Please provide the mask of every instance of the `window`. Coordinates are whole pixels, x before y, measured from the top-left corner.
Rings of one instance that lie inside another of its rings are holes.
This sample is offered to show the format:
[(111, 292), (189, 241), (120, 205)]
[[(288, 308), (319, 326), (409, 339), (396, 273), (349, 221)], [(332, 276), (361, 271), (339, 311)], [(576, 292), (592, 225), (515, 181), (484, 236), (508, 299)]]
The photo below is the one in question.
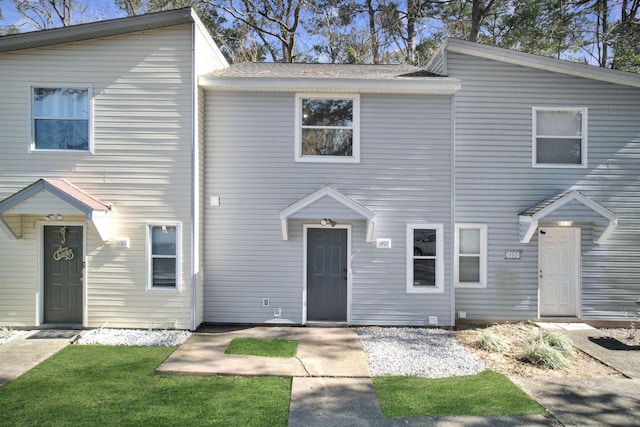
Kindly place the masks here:
[(295, 153), (296, 161), (303, 162), (332, 162), (355, 163), (359, 162), (360, 153), (359, 134), (359, 96), (355, 95), (342, 97), (298, 94), (296, 98), (296, 140)]
[(31, 150), (67, 150), (90, 151), (90, 104), (91, 92), (90, 88), (60, 87), (32, 87), (32, 137)]
[(454, 282), (457, 287), (486, 287), (487, 283), (487, 226), (484, 224), (457, 224), (455, 228), (455, 251)]
[(179, 260), (180, 252), (181, 230), (180, 224), (172, 223), (165, 224), (148, 224), (148, 278), (149, 288), (154, 289), (179, 289), (180, 271), (180, 265)]
[(587, 108), (533, 108), (533, 165), (540, 167), (587, 167)]
[(444, 273), (443, 270), (443, 226), (440, 224), (409, 224), (407, 230), (407, 292), (412, 293), (426, 293), (443, 292)]

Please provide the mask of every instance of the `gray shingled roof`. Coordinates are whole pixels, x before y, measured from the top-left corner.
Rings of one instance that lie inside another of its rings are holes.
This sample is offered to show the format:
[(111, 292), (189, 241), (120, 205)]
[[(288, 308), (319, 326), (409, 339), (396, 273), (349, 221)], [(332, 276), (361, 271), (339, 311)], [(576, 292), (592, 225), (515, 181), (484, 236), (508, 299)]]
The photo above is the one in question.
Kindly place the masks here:
[(564, 190), (566, 191), (561, 191), (554, 194), (534, 205), (519, 213), (520, 216), (532, 216), (555, 203), (571, 193), (571, 192), (576, 190)]
[(193, 23), (196, 18), (191, 8), (185, 8), (125, 18), (120, 18), (46, 30), (8, 35), (0, 37), (0, 53), (47, 46), (65, 43), (84, 41), (92, 39), (148, 30), (189, 23)]
[(333, 64), (282, 63), (239, 63), (207, 75), (207, 77), (234, 78), (250, 78), (299, 79), (307, 78), (318, 79), (354, 79), (389, 80), (411, 78), (425, 78), (444, 77), (411, 65), (367, 65)]

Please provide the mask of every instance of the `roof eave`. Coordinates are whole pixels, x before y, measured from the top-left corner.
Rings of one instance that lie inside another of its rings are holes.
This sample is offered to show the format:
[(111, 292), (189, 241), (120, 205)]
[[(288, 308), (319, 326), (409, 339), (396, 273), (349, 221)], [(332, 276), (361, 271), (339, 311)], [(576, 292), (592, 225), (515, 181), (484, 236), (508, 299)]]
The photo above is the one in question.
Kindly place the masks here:
[(236, 77), (201, 76), (198, 84), (206, 89), (224, 91), (290, 92), (302, 91), (319, 92), (337, 92), (376, 93), (419, 94), (427, 94), (450, 95), (456, 93), (461, 87), (461, 83), (458, 79), (447, 77), (392, 79), (356, 79), (334, 78), (270, 78)]
[(81, 41), (142, 31), (195, 22), (196, 18), (192, 9), (188, 8), (131, 17), (120, 18), (66, 27), (18, 34), (0, 37), (0, 53), (15, 51)]
[(446, 50), (453, 52), (524, 66), (547, 71), (559, 73), (617, 84), (640, 88), (640, 75), (633, 73), (616, 70), (607, 69), (590, 65), (547, 57), (476, 43), (452, 39), (446, 41)]

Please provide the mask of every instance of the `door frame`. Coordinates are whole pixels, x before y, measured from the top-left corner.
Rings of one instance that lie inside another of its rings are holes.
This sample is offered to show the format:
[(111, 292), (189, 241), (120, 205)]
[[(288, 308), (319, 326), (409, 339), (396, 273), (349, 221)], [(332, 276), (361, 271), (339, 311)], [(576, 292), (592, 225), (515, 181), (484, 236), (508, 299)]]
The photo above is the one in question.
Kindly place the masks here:
[(303, 224), (303, 278), (302, 301), (302, 325), (306, 325), (307, 321), (307, 261), (308, 245), (307, 230), (311, 228), (330, 229), (347, 229), (347, 251), (346, 256), (347, 260), (347, 311), (346, 316), (348, 325), (350, 325), (352, 321), (351, 317), (352, 295), (351, 249), (352, 233), (350, 224), (337, 224), (333, 227), (329, 226), (323, 226), (319, 224)]
[[(574, 233), (574, 239), (575, 249), (574, 253), (575, 271), (575, 292), (576, 312), (575, 316), (579, 319), (581, 318), (581, 310), (582, 282), (581, 278), (582, 266), (582, 249), (581, 245), (582, 241), (581, 235), (582, 229), (579, 227), (574, 227), (546, 226), (542, 225), (538, 227), (538, 263), (537, 267), (538, 285), (538, 318), (541, 318), (540, 314), (541, 298), (541, 282), (540, 273), (542, 266), (542, 243), (540, 237), (540, 231), (550, 229), (572, 230)], [(548, 318), (553, 316), (544, 316)]]
[(44, 320), (44, 308), (45, 304), (44, 285), (44, 226), (77, 226), (82, 227), (83, 238), (82, 243), (83, 247), (82, 270), (82, 327), (88, 327), (87, 294), (87, 273), (86, 262), (87, 240), (87, 226), (86, 222), (76, 221), (58, 221), (54, 222), (46, 221), (36, 221), (37, 237), (36, 235), (37, 255), (37, 279), (36, 326), (45, 325)]

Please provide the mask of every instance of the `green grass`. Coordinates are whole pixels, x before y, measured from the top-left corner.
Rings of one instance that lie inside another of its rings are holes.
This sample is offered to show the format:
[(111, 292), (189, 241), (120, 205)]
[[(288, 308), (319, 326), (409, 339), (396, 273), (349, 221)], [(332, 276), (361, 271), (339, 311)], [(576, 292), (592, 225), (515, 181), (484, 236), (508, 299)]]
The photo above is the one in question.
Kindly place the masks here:
[(12, 382), (0, 388), (0, 426), (129, 426), (133, 425), (182, 426), (212, 425), (219, 426), (287, 426), (291, 384), (290, 379), (270, 377), (252, 378), (222, 377), (162, 376), (154, 375), (154, 369), (168, 357), (176, 348), (160, 347), (70, 346)]
[(476, 375), (434, 379), (411, 377), (390, 376), (386, 377), (374, 377), (373, 381), (383, 413), (387, 417), (451, 416), (475, 416), (504, 415), (541, 414), (546, 411), (504, 376), (488, 369)]
[(284, 339), (270, 339), (248, 338), (234, 338), (231, 342), (224, 354), (252, 355), (254, 356), (277, 357), (294, 357), (297, 351), (297, 341)]

